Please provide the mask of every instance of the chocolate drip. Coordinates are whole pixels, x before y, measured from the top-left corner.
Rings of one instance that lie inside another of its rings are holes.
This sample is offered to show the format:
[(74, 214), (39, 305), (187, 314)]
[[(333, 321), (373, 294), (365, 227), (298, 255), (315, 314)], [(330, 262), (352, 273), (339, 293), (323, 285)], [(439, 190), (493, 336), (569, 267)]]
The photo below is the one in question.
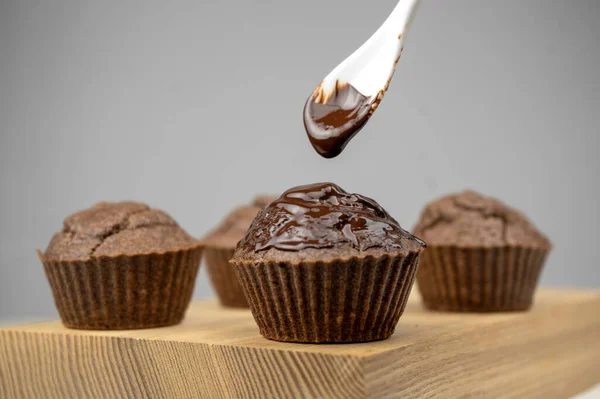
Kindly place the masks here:
[(329, 98), (322, 102), (318, 102), (320, 88), (307, 100), (304, 110), (304, 125), (311, 143), (316, 151), (325, 158), (333, 158), (340, 154), (348, 143), (363, 127), (371, 115), (371, 98), (363, 95), (350, 84), (342, 84), (337, 83), (333, 95)]
[(396, 220), (391, 217), (376, 201), (360, 195), (348, 193), (333, 183), (317, 183), (290, 189), (260, 212), (239, 244), (243, 249), (258, 251), (274, 248), (282, 250), (297, 251), (307, 248), (327, 248), (346, 243), (361, 251), (374, 247), (389, 249), (402, 249), (407, 240), (416, 241), (423, 247), (424, 243), (401, 228)]

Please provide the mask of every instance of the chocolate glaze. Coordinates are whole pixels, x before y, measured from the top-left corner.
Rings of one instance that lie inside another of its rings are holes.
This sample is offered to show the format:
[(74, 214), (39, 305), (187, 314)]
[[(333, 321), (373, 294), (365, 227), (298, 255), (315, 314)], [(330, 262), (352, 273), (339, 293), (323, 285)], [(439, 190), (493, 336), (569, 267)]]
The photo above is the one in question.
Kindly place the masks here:
[(298, 251), (308, 248), (327, 248), (346, 243), (361, 251), (374, 247), (389, 249), (402, 249), (407, 240), (416, 241), (419, 246), (425, 246), (423, 242), (406, 231), (374, 200), (360, 195), (348, 193), (333, 183), (317, 183), (309, 185), (295, 187), (283, 193), (281, 197), (270, 204), (259, 213), (238, 246), (246, 250), (259, 251), (275, 248), (290, 251)]
[(372, 114), (371, 98), (363, 95), (350, 84), (341, 84), (337, 83), (333, 95), (323, 101), (320, 86), (308, 99), (304, 108), (304, 125), (311, 143), (316, 151), (325, 158), (333, 158), (340, 154), (348, 143), (362, 128)]

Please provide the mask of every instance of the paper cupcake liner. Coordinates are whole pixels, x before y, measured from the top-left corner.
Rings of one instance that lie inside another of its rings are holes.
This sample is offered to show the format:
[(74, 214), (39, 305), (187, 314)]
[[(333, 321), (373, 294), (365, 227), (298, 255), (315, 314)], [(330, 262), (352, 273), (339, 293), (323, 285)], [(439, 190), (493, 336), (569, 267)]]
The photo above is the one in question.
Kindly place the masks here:
[(510, 247), (484, 248), (464, 248), (437, 246), (429, 246), (423, 253), (417, 278), (417, 284), (426, 307), (433, 310), (482, 312), (526, 310), (531, 307), (536, 286), (549, 250), (538, 248)]
[(82, 261), (74, 260), (61, 261), (46, 258), (38, 251), (51, 287), (57, 308), (64, 325), (70, 328), (106, 330), (150, 328), (178, 324), (183, 318), (192, 296), (203, 248), (199, 246), (194, 248), (170, 252), (111, 257), (97, 257)]
[(227, 249), (207, 247), (204, 253), (205, 262), (209, 278), (215, 290), (222, 305), (228, 307), (237, 307), (248, 308), (248, 303), (245, 297), (234, 270), (229, 261), (232, 257), (235, 249)]
[(384, 256), (379, 258), (367, 257), (363, 259), (355, 258), (330, 262), (304, 263), (297, 264), (281, 263), (233, 264), (261, 334), (266, 338), (278, 341), (314, 343), (361, 342), (385, 339), (392, 335), (396, 325), (405, 308), (415, 277), (419, 261), (419, 252), (397, 257)]

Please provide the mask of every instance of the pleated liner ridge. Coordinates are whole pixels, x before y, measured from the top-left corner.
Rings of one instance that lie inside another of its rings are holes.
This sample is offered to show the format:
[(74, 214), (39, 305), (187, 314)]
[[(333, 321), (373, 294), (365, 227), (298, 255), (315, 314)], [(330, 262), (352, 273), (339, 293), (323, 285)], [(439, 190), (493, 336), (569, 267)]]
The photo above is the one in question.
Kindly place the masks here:
[(228, 307), (248, 308), (248, 304), (233, 268), (229, 261), (233, 257), (234, 249), (228, 249), (207, 247), (204, 253), (206, 268), (210, 280), (217, 294), (222, 305)]
[(485, 312), (496, 311), (510, 311), (525, 310), (531, 307), (537, 283), (549, 250), (540, 248), (511, 247), (511, 246), (491, 248), (465, 248), (437, 246), (429, 246), (423, 254), (417, 279), (417, 283), (426, 307), (433, 310)]
[(419, 261), (419, 251), (402, 256), (365, 257), (338, 261), (294, 264), (282, 263), (233, 264), (255, 319), (263, 336), (269, 339), (280, 341), (314, 343), (361, 342), (385, 339), (392, 335), (396, 325), (405, 308), (415, 277)]
[(39, 252), (62, 321), (68, 328), (105, 330), (150, 328), (178, 324), (183, 318), (192, 296), (203, 248), (199, 247), (170, 252), (135, 255), (125, 255), (114, 257), (97, 257), (82, 261), (63, 261), (47, 259)]

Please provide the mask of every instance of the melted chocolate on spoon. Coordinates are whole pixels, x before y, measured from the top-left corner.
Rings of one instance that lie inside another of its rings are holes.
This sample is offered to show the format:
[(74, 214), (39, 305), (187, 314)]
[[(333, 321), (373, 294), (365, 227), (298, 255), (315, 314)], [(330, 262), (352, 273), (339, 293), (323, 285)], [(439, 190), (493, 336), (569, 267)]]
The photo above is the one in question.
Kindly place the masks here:
[(340, 154), (348, 143), (363, 127), (371, 115), (371, 98), (363, 95), (350, 84), (341, 84), (337, 83), (333, 95), (321, 102), (319, 88), (310, 96), (305, 105), (304, 112), (304, 125), (311, 143), (316, 151), (325, 158), (333, 158)]
[(361, 251), (374, 247), (386, 249), (403, 249), (410, 241), (424, 247), (424, 243), (401, 228), (397, 221), (390, 216), (376, 201), (360, 195), (348, 193), (333, 183), (317, 183), (290, 189), (260, 212), (238, 245), (246, 250), (260, 251), (272, 248), (291, 251), (298, 251), (308, 248), (328, 248), (340, 244), (348, 244)]

